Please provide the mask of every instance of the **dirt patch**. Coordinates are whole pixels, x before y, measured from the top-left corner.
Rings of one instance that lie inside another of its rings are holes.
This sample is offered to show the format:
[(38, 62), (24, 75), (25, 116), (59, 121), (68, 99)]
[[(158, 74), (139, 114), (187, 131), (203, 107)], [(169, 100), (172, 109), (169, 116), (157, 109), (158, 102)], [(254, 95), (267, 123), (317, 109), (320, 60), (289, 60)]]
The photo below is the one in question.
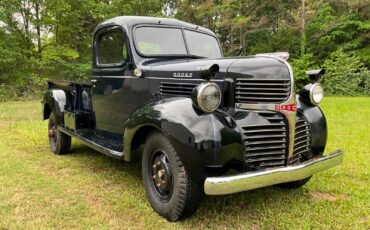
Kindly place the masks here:
[(309, 194), (312, 199), (318, 200), (322, 200), (335, 201), (341, 198), (337, 195), (329, 193), (318, 191), (314, 191), (316, 192), (312, 192)]
[[(257, 230), (261, 229), (261, 226), (258, 224), (253, 224), (247, 227), (249, 228), (247, 229), (252, 230)], [(241, 227), (240, 229), (242, 229)]]
[(94, 195), (87, 194), (86, 199), (87, 202), (92, 210), (100, 210), (102, 205), (101, 198), (97, 196), (92, 196)]
[(0, 128), (9, 128), (10, 127), (10, 123), (8, 122), (0, 122)]

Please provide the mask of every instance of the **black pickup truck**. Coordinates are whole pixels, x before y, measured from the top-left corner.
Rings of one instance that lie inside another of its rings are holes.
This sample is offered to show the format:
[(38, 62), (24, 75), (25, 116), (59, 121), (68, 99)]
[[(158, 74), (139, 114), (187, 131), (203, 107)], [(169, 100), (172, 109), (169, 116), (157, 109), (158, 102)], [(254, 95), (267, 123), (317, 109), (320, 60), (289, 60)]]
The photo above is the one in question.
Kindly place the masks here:
[(173, 19), (145, 17), (122, 16), (105, 21), (96, 27), (93, 37), (93, 56), (91, 84), (65, 81), (48, 81), (48, 90), (43, 99), (43, 119), (48, 119), (48, 134), (51, 151), (57, 154), (66, 154), (71, 146), (71, 137), (78, 139), (88, 146), (102, 153), (128, 162), (142, 159), (142, 178), (147, 196), (152, 206), (160, 214), (172, 222), (195, 212), (204, 194), (211, 195), (229, 194), (274, 185), (289, 188), (297, 188), (305, 184), (313, 174), (340, 164), (344, 155), (340, 150), (323, 157), (327, 136), (327, 127), (324, 115), (318, 106), (323, 97), (323, 89), (318, 82), (322, 74), (322, 70), (308, 72), (312, 81), (302, 89), (299, 94), (295, 94), (292, 67), (286, 62), (289, 56), (285, 53), (260, 54), (253, 56), (224, 58), (220, 45), (215, 33), (205, 28)]

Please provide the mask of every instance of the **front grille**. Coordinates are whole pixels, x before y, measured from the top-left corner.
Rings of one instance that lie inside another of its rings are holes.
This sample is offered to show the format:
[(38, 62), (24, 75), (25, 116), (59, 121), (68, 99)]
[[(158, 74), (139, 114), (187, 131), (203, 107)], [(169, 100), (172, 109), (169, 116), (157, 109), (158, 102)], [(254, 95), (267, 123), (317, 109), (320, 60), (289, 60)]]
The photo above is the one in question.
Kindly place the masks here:
[(289, 79), (258, 79), (236, 78), (235, 99), (236, 103), (278, 103), (286, 101), (289, 97), (291, 88), (291, 84)]
[(305, 159), (309, 159), (311, 154), (310, 149), (310, 128), (308, 123), (304, 117), (303, 115), (299, 115), (297, 114), (296, 122), (295, 135), (295, 140), (293, 156), (291, 160), (290, 164), (296, 164), (301, 162)]
[(161, 82), (160, 89), (160, 91), (161, 95), (176, 96), (190, 96), (193, 90), (197, 85), (198, 84), (190, 83), (186, 83), (180, 82), (182, 83), (176, 82)]
[(263, 117), (269, 121), (269, 123), (263, 124), (259, 124), (244, 126), (242, 127), (244, 136), (245, 152), (245, 164), (249, 170), (259, 169), (286, 165), (287, 159), (287, 128), (282, 114), (268, 111), (258, 112), (259, 115)]

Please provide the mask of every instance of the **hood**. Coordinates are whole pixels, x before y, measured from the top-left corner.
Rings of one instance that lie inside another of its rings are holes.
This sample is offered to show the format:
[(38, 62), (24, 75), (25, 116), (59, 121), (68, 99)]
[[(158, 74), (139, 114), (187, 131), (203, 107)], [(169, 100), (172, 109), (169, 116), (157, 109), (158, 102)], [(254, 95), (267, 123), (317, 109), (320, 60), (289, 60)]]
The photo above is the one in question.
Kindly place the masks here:
[(220, 71), (216, 74), (215, 79), (235, 78), (245, 78), (268, 79), (289, 79), (289, 70), (287, 65), (282, 61), (273, 57), (249, 56), (248, 57), (244, 57), (212, 59), (187, 59), (167, 60), (144, 62), (140, 67), (143, 71), (145, 76), (150, 77), (173, 78), (182, 79), (180, 78), (189, 79), (201, 79), (203, 67), (218, 65)]

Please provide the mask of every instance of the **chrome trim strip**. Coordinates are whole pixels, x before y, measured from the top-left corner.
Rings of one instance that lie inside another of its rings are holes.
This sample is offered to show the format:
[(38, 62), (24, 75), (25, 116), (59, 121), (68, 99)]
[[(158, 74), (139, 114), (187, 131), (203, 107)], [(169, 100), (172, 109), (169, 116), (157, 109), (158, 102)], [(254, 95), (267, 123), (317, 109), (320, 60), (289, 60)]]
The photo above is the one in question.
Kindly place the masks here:
[(326, 156), (315, 158), (294, 166), (288, 166), (267, 170), (263, 170), (235, 175), (219, 177), (207, 177), (204, 183), (204, 190), (207, 195), (221, 195), (235, 193), (254, 189), (268, 186), (300, 180), (307, 178), (318, 172), (334, 167), (342, 163), (343, 159), (343, 151), (338, 150)]
[(280, 108), (281, 106), (294, 105), (294, 111), (282, 110), (278, 109), (278, 112), (281, 112), (286, 118), (288, 122), (289, 134), (289, 138), (288, 136), (289, 141), (288, 154), (287, 164), (288, 166), (293, 156), (294, 148), (295, 125), (296, 123), (296, 99), (294, 91), (294, 77), (291, 65), (288, 62), (281, 58), (274, 56), (262, 55), (262, 54), (258, 57), (263, 57), (274, 58), (284, 63), (287, 67), (289, 71), (290, 79), (291, 84), (290, 85), (291, 89), (289, 98), (285, 102), (278, 104), (251, 104), (239, 103), (235, 103), (235, 107), (240, 109), (257, 110), (266, 110), (277, 111), (276, 108)]
[[(153, 77), (147, 76), (148, 79), (165, 80), (174, 80), (170, 82), (190, 81), (195, 82), (199, 82), (199, 84), (203, 82), (207, 82), (207, 81), (203, 79), (187, 78), (174, 78), (158, 77)], [(226, 80), (224, 79), (211, 79), (210, 82), (223, 82)]]

